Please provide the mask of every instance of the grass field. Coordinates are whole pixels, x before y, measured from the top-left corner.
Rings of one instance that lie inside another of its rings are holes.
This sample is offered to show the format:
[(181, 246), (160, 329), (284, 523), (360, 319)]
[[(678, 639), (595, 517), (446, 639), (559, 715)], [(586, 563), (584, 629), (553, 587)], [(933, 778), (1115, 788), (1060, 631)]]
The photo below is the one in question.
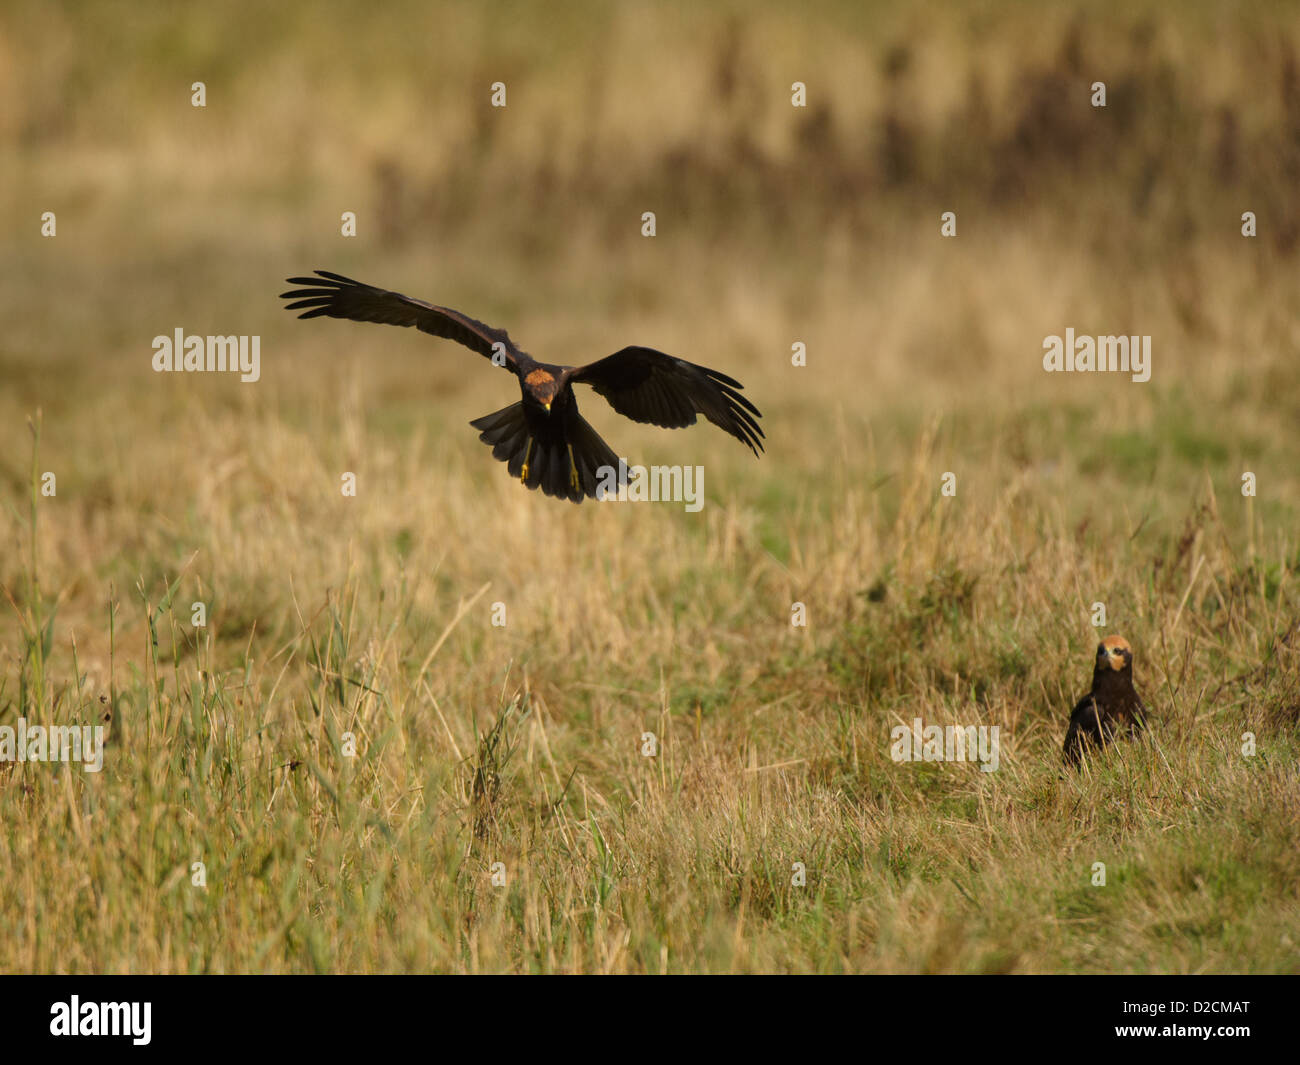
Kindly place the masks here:
[[(224, 5), (176, 14), (125, 3), (64, 7), (32, 1), (0, 11), (0, 315), (0, 655), (0, 723), (104, 725), (104, 768), (0, 761), (0, 972), (1300, 972), (1300, 433), (1300, 8), (1293, 4), (941, 5), (566, 5), (557, 13), (495, 5)], [(453, 343), (376, 325), (296, 320), (279, 306), (285, 278), (321, 267), (467, 311), (551, 362), (586, 362), (629, 344), (650, 345), (736, 376), (762, 412), (768, 450), (760, 461), (709, 424), (676, 433), (628, 422), (584, 390), (582, 413), (629, 462), (703, 465), (706, 505), (559, 503), (515, 484), (466, 423), (517, 399), (515, 382)], [(1148, 739), (1064, 771), (1060, 743), (1104, 632), (1134, 644), (1136, 683), (1154, 713)], [(152, 372), (152, 338), (175, 331), (261, 336), (261, 378)], [(1152, 378), (1043, 372), (1043, 337), (1075, 332), (1152, 336)], [(1000, 766), (891, 760), (890, 729), (914, 721), (1000, 727)]]

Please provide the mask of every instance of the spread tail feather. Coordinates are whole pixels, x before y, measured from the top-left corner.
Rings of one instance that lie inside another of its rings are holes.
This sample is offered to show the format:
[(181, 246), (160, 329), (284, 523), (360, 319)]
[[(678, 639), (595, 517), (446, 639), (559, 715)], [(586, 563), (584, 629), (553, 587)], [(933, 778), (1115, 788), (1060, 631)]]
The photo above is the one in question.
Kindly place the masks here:
[[(492, 448), (494, 458), (507, 463), (509, 475), (519, 478), (529, 489), (540, 488), (547, 495), (580, 503), (586, 497), (596, 498), (600, 485), (617, 486), (626, 480), (616, 455), (575, 409), (561, 422), (541, 426), (531, 425), (524, 403), (520, 402), (469, 422), (480, 431), (479, 439)], [(605, 467), (612, 468), (613, 474), (603, 472)]]

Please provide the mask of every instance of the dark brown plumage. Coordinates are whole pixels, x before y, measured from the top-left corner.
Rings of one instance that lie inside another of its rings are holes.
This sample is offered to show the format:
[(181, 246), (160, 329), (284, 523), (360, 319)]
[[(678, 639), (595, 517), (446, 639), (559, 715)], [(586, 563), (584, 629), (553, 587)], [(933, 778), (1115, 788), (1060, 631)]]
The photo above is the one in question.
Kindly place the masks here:
[(1064, 744), (1064, 759), (1068, 765), (1077, 765), (1085, 751), (1095, 752), (1118, 736), (1134, 739), (1144, 727), (1146, 710), (1132, 683), (1132, 648), (1121, 636), (1110, 635), (1098, 645), (1091, 690), (1074, 708)]
[(616, 484), (626, 482), (618, 457), (579, 414), (572, 384), (587, 384), (619, 413), (635, 421), (671, 428), (692, 426), (700, 414), (759, 454), (763, 446), (758, 409), (740, 394), (741, 384), (724, 374), (645, 347), (628, 347), (588, 365), (575, 367), (537, 362), (516, 346), (504, 330), (495, 329), (457, 311), (371, 286), (319, 269), (316, 277), (290, 277), (289, 284), (304, 286), (281, 294), (290, 310), (302, 309), (300, 319), (322, 316), (410, 327), (458, 342), (512, 371), (519, 381), (522, 401), (470, 422), (493, 452), (529, 488), (578, 503), (597, 494), (598, 482), (611, 483), (602, 468), (611, 466)]

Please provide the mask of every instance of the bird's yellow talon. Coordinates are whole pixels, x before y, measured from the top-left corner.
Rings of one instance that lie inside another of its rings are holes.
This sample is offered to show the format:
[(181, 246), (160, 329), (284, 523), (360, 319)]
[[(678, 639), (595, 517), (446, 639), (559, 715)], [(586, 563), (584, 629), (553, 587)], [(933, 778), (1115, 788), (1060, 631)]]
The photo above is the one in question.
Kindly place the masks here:
[(529, 461), (533, 444), (531, 438), (528, 443), (524, 461), (522, 465), (520, 477), (521, 483), (526, 484), (529, 476)]
[(568, 452), (570, 460), (570, 484), (574, 491), (578, 492), (582, 491), (581, 479), (579, 473), (573, 453), (571, 443), (568, 447)]

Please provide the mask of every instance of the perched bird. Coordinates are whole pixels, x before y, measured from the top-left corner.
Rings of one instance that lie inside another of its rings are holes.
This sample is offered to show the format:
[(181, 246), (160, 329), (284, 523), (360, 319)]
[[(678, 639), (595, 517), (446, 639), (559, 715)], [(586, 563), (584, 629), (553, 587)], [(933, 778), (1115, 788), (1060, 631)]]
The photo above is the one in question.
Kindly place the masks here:
[(1091, 691), (1074, 707), (1064, 745), (1064, 756), (1066, 764), (1077, 765), (1084, 751), (1104, 746), (1118, 734), (1132, 740), (1144, 727), (1146, 710), (1132, 683), (1132, 649), (1125, 639), (1115, 634), (1103, 639), (1097, 649)]
[(587, 384), (619, 413), (635, 421), (672, 429), (694, 425), (700, 414), (748, 446), (757, 457), (763, 446), (758, 409), (739, 393), (743, 386), (727, 375), (645, 347), (631, 346), (585, 366), (573, 367), (538, 362), (517, 347), (504, 330), (492, 328), (460, 312), (371, 286), (319, 269), (316, 277), (290, 277), (289, 284), (304, 286), (281, 294), (289, 310), (303, 309), (300, 318), (329, 317), (410, 327), (462, 344), (516, 374), (523, 400), (470, 422), (497, 459), (507, 463), (509, 473), (531, 489), (579, 503), (586, 497), (596, 497), (598, 485), (625, 484), (626, 472), (618, 458), (579, 413), (572, 384)]

